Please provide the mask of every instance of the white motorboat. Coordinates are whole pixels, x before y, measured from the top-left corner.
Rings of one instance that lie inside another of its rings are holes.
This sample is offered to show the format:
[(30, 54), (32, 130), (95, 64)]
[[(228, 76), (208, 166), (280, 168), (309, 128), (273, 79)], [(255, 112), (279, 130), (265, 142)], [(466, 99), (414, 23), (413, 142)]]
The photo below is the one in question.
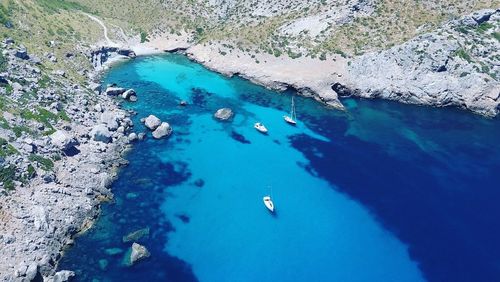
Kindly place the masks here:
[(254, 128), (258, 131), (264, 134), (267, 134), (268, 130), (263, 124), (258, 122), (254, 124)]
[(263, 199), (263, 201), (266, 207), (269, 211), (274, 212), (274, 205), (272, 201), (270, 196), (264, 196)]
[(289, 116), (287, 115), (284, 116), (284, 120), (288, 123), (292, 125), (296, 125), (297, 124), (296, 119), (296, 114), (295, 109), (294, 98), (292, 95), (292, 98), (291, 111)]

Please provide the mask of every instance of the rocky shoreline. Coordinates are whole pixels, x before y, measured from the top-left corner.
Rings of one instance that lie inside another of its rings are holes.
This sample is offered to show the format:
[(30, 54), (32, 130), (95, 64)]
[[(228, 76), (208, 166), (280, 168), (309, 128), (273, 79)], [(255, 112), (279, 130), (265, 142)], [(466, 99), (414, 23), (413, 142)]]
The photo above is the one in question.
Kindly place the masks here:
[[(127, 134), (133, 126), (129, 112), (120, 109), (118, 101), (98, 90), (98, 84), (91, 81), (84, 87), (69, 82), (62, 73), (46, 74), (40, 69), (38, 60), (16, 56), (20, 48), (8, 41), (3, 54), (8, 61), (8, 72), (2, 75), (8, 90), (4, 95), (15, 105), (26, 94), (38, 88), (38, 99), (25, 102), (34, 105), (26, 107), (19, 117), (9, 112), (8, 104), (4, 108), (3, 117), (8, 123), (0, 133), (2, 140), (7, 140), (6, 148), (12, 148), (13, 153), (1, 158), (3, 170), (14, 168), (12, 188), (8, 189), (7, 182), (2, 182), (0, 201), (0, 252), (4, 255), (0, 267), (0, 281), (30, 281), (43, 279), (47, 281), (65, 281), (75, 274), (70, 271), (54, 272), (65, 248), (73, 243), (72, 239), (77, 233), (90, 227), (99, 215), (99, 205), (104, 201), (112, 200), (113, 196), (110, 187), (119, 167), (128, 164), (123, 156), (130, 147), (132, 141)], [(89, 79), (96, 79), (100, 74), (92, 70), (88, 75)], [(54, 85), (41, 89), (47, 79)], [(18, 127), (26, 130), (17, 135)], [(12, 110), (16, 113), (18, 106), (13, 106)], [(64, 114), (64, 119), (55, 118)], [(25, 171), (31, 172), (25, 177)]]
[[(129, 117), (132, 113), (120, 109), (118, 101), (105, 93), (95, 81), (101, 71), (118, 59), (134, 57), (145, 52), (144, 46), (137, 47), (142, 52), (133, 52), (134, 48), (104, 47), (89, 51), (88, 57), (94, 69), (85, 74), (89, 81), (83, 85), (68, 80), (64, 70), (55, 70), (48, 74), (40, 65), (42, 61), (9, 39), (3, 42), (3, 55), (7, 60), (8, 70), (0, 74), (2, 103), (28, 103), (18, 117), (9, 112), (9, 104), (3, 104), (0, 133), (3, 151), (0, 157), (3, 172), (13, 172), (14, 179), (1, 182), (0, 197), (0, 252), (5, 255), (0, 265), (0, 281), (30, 281), (42, 278), (46, 281), (65, 281), (74, 274), (70, 271), (55, 272), (58, 261), (77, 233), (90, 227), (99, 215), (99, 204), (113, 199), (110, 187), (119, 167), (128, 164), (123, 156), (137, 137), (135, 133), (128, 134), (134, 126)], [(331, 55), (325, 59), (277, 57), (269, 54), (250, 54), (226, 47), (222, 44), (194, 45), (178, 38), (165, 49), (149, 48), (148, 54), (166, 51), (183, 52), (191, 59), (210, 69), (228, 76), (237, 75), (269, 88), (281, 91), (292, 88), (302, 95), (310, 97), (338, 109), (344, 109), (339, 98), (347, 96), (390, 99), (406, 103), (435, 106), (455, 106), (489, 117), (497, 116), (500, 111), (500, 68), (497, 61), (487, 61), (500, 55), (499, 43), (495, 39), (483, 41), (475, 50), (465, 48), (467, 39), (474, 40), (475, 32), (484, 32), (484, 25), (498, 30), (500, 19), (500, 10), (482, 10), (446, 24), (436, 32), (428, 33), (385, 51), (367, 54), (350, 59), (339, 55)], [(157, 136), (168, 136), (172, 130), (168, 124), (163, 122)], [(47, 54), (47, 60), (54, 60), (53, 54)], [(37, 95), (25, 101), (33, 92)], [(493, 67), (485, 69), (485, 62)], [(161, 40), (155, 45), (162, 46)], [(6, 189), (11, 185), (16, 189)]]
[[(485, 32), (492, 32), (500, 27), (500, 10), (486, 9), (444, 24), (437, 30), (420, 36), (386, 51), (371, 53), (349, 59), (339, 55), (332, 55), (323, 60), (303, 57), (293, 59), (286, 56), (278, 57), (267, 54), (249, 54), (240, 50), (228, 48), (229, 43), (193, 45), (189, 47), (179, 44), (180, 51), (193, 60), (212, 70), (228, 76), (238, 75), (255, 83), (280, 92), (292, 87), (301, 95), (306, 96), (338, 109), (345, 109), (340, 100), (344, 97), (353, 96), (364, 98), (381, 98), (405, 103), (437, 107), (455, 106), (488, 117), (496, 117), (500, 112), (500, 69), (498, 62), (500, 43), (492, 34), (487, 40), (483, 39)], [(179, 48), (170, 48), (164, 51), (178, 52)], [(471, 42), (475, 42), (473, 46), (469, 46)]]

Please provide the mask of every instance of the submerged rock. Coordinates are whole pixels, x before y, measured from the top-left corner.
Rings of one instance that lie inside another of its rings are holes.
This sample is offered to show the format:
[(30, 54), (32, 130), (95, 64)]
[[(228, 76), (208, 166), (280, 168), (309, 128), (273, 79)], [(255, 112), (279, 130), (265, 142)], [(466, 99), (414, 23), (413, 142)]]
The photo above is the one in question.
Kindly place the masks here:
[(144, 121), (146, 127), (151, 130), (154, 130), (160, 126), (161, 122), (161, 120), (155, 116), (153, 115), (149, 115)]
[(124, 236), (123, 235), (122, 241), (125, 243), (129, 242), (133, 242), (137, 241), (143, 237), (148, 236), (149, 236), (150, 231), (149, 227), (145, 227), (147, 228), (143, 228), (130, 233)]
[(220, 120), (226, 121), (232, 118), (234, 114), (232, 110), (229, 108), (222, 108), (218, 110), (217, 110), (215, 114), (214, 113), (214, 117)]
[(117, 255), (123, 253), (123, 250), (119, 248), (107, 248), (109, 249), (105, 249), (105, 253), (108, 255), (112, 256)]
[(152, 134), (155, 139), (159, 139), (166, 136), (169, 136), (172, 132), (173, 131), (170, 125), (166, 122), (162, 122), (161, 125), (154, 130)]

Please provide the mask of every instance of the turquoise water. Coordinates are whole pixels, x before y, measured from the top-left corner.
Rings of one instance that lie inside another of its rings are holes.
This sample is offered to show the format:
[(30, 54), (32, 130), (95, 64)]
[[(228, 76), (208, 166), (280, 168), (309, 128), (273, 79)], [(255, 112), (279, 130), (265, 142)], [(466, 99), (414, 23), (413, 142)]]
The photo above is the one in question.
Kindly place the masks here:
[[(61, 261), (60, 268), (76, 269), (80, 281), (451, 281), (492, 281), (500, 277), (500, 247), (495, 236), (500, 234), (496, 218), (500, 211), (496, 204), (500, 197), (495, 176), (500, 168), (500, 123), (453, 109), (438, 110), (378, 101), (344, 100), (349, 110), (345, 113), (330, 110), (309, 99), (296, 97), (299, 124), (296, 128), (286, 124), (282, 117), (289, 109), (292, 91), (280, 94), (265, 89), (238, 78), (229, 79), (209, 71), (179, 55), (166, 55), (141, 58), (116, 66), (105, 77), (104, 83), (114, 82), (124, 87), (133, 87), (138, 93), (138, 103), (125, 103), (124, 107), (135, 110), (135, 132), (146, 131), (139, 119), (152, 113), (173, 126), (175, 135), (163, 140), (148, 139), (138, 143), (127, 157), (130, 162), (113, 186), (116, 201), (103, 207), (103, 215), (92, 230), (76, 240), (76, 244)], [(123, 256), (132, 243), (122, 243), (122, 236), (147, 226), (151, 234), (138, 240), (152, 252), (151, 257), (131, 267), (123, 266)], [(220, 107), (231, 107), (236, 114), (231, 122), (218, 122), (211, 116)], [(270, 193), (276, 206), (276, 214), (268, 213), (261, 198)], [(253, 127), (254, 122), (263, 122), (269, 130), (269, 135), (260, 134)], [(189, 101), (187, 108), (177, 106), (180, 99)]]

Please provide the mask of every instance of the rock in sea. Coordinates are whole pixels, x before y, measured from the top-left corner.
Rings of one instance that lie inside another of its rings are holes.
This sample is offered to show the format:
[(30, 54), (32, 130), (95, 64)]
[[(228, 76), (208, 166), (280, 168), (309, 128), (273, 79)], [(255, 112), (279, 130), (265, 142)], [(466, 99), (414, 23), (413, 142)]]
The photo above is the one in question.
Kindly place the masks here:
[(122, 94), (127, 90), (124, 88), (116, 87), (110, 86), (112, 87), (108, 87), (105, 92), (108, 95), (113, 96), (117, 96)]
[(154, 130), (160, 126), (161, 122), (161, 120), (155, 116), (153, 115), (149, 115), (145, 120), (145, 126), (151, 130)]
[(155, 139), (159, 139), (163, 137), (168, 136), (172, 133), (172, 129), (170, 125), (166, 122), (162, 122), (161, 125), (156, 128), (156, 130), (154, 130), (152, 134)]
[(217, 110), (215, 114), (214, 113), (214, 117), (220, 120), (224, 121), (228, 120), (232, 118), (234, 114), (232, 110), (229, 108), (222, 108), (218, 110)]
[(122, 97), (123, 99), (131, 101), (137, 101), (137, 95), (134, 89), (130, 89), (124, 92), (123, 91)]
[(131, 249), (129, 260), (127, 264), (130, 265), (132, 265), (137, 262), (150, 256), (150, 254), (146, 247), (136, 243), (133, 243)]

